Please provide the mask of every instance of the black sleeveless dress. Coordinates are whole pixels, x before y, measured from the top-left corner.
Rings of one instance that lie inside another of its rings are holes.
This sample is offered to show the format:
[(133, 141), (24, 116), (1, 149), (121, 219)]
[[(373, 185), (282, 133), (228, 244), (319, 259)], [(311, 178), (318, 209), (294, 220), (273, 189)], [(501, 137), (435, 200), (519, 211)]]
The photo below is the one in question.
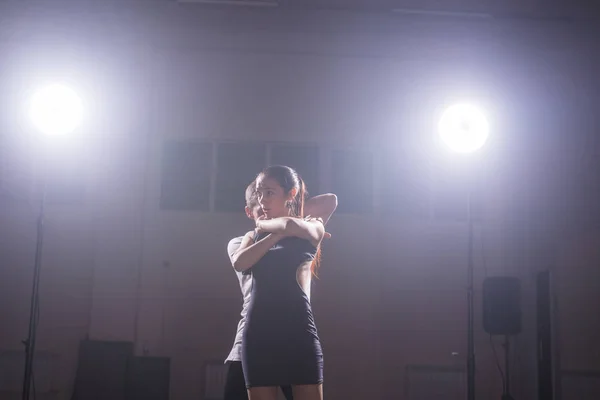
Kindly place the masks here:
[(281, 240), (266, 253), (247, 273), (252, 273), (252, 292), (242, 342), (242, 363), (247, 387), (318, 384), (323, 382), (323, 355), (309, 299), (298, 283), (296, 277), (297, 268), (303, 263), (314, 259), (317, 249), (308, 240), (292, 237)]

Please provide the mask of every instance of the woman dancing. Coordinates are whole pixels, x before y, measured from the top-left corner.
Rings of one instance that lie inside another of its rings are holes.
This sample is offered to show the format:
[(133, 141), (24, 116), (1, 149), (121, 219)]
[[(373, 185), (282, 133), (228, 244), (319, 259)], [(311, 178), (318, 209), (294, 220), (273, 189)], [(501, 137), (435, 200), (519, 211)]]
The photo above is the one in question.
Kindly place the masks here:
[[(241, 353), (243, 332), (246, 321), (247, 310), (251, 300), (252, 274), (248, 269), (246, 272), (235, 271), (242, 293), (243, 303), (240, 320), (238, 324), (233, 346), (226, 360), (227, 368), (227, 374), (223, 400), (249, 400), (244, 377), (241, 360)], [(316, 196), (306, 200), (304, 208), (306, 214), (322, 219), (326, 223), (337, 207), (337, 199), (336, 195), (329, 193)], [(256, 182), (254, 181), (246, 189), (245, 196), (246, 205), (245, 210), (247, 216), (255, 222), (263, 213), (256, 195)], [(230, 240), (227, 247), (227, 251), (230, 258), (238, 251), (244, 236), (240, 236)], [(292, 389), (290, 385), (281, 387), (286, 400), (293, 400)], [(325, 238), (330, 236), (326, 231)]]
[(242, 340), (242, 363), (250, 400), (276, 400), (278, 386), (292, 385), (294, 400), (322, 400), (323, 356), (310, 302), (310, 289), (311, 279), (318, 262), (318, 249), (325, 232), (321, 219), (303, 219), (305, 185), (294, 169), (283, 166), (272, 166), (260, 173), (256, 180), (257, 197), (264, 214), (256, 223), (256, 229), (246, 234), (239, 249), (231, 258), (233, 267), (238, 271), (246, 271), (252, 268), (252, 293)]

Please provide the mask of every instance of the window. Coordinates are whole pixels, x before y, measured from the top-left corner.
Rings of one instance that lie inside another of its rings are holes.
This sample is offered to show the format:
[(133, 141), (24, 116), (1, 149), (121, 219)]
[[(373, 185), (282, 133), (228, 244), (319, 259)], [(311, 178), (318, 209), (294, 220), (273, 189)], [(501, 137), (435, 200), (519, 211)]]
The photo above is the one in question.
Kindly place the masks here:
[(435, 178), (433, 204), (433, 211), (434, 219), (438, 220), (453, 221), (466, 221), (468, 216), (469, 198), (469, 186), (472, 185), (471, 208), (471, 212), (473, 220), (480, 220), (482, 212), (481, 199), (476, 170), (468, 170), (468, 164), (463, 166), (455, 165), (437, 168)]
[(429, 165), (425, 158), (411, 151), (403, 151), (399, 149), (387, 149), (382, 152), (378, 185), (379, 189), (382, 213), (388, 215), (396, 215), (408, 219), (427, 220), (430, 216), (430, 200), (431, 196), (430, 173)]
[(45, 153), (44, 158), (36, 162), (36, 195), (41, 195), (45, 185), (45, 199), (48, 204), (73, 206), (84, 204), (86, 199), (86, 184), (89, 178), (90, 166), (90, 146), (88, 141), (74, 139), (55, 148), (41, 148)]
[(433, 207), (434, 216), (435, 220), (463, 221), (467, 219), (468, 201), (468, 194), (465, 183), (458, 180), (454, 180), (442, 175), (436, 177)]
[(210, 200), (210, 181), (213, 158), (213, 144), (200, 142), (165, 142), (163, 149), (162, 172), (160, 207), (167, 210), (191, 210), (208, 211)]
[(47, 180), (46, 187), (46, 201), (48, 204), (67, 205), (77, 205), (85, 203), (86, 197), (86, 185), (80, 178), (74, 177), (64, 177), (54, 177)]
[(331, 186), (334, 193), (338, 196), (339, 204), (336, 212), (343, 213), (364, 214), (371, 213), (373, 209), (373, 165), (371, 153), (363, 151), (334, 151), (332, 154)]
[(33, 192), (35, 180), (34, 155), (34, 149), (28, 141), (17, 138), (13, 136), (0, 135), (0, 198), (4, 204), (17, 204), (31, 200), (31, 196)]
[(300, 175), (304, 181), (309, 192), (309, 196), (313, 196), (319, 193), (319, 148), (315, 146), (289, 145), (273, 145), (271, 149), (271, 156), (270, 165), (285, 165), (294, 168)]
[[(62, 143), (58, 147), (46, 148), (38, 148), (34, 142), (13, 137), (1, 137), (0, 142), (0, 198), (8, 204), (17, 204), (23, 201), (37, 203), (41, 198), (45, 187), (45, 204), (60, 205), (80, 205), (85, 203), (87, 175), (89, 171), (89, 159), (86, 146), (74, 140), (70, 141), (68, 146)], [(37, 152), (43, 153), (43, 157), (36, 157)]]
[(245, 206), (245, 190), (249, 184), (253, 181), (259, 172), (265, 167), (266, 161), (266, 148), (265, 144), (255, 143), (220, 143), (218, 147), (216, 191), (215, 196), (215, 207), (217, 211), (236, 212), (242, 212)]

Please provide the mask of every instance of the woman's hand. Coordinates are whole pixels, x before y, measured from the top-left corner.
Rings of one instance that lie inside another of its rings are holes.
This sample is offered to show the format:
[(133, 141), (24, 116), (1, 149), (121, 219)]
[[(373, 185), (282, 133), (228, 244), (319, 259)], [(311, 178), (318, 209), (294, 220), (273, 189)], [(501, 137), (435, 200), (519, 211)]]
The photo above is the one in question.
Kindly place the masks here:
[(264, 223), (263, 222), (267, 220), (268, 220), (264, 214), (260, 216), (255, 220), (256, 227), (255, 225), (255, 235), (257, 236), (264, 233), (271, 232), (268, 230), (264, 228), (266, 228)]
[(255, 236), (256, 237), (263, 233), (262, 227), (260, 226), (260, 222), (265, 219), (265, 218), (264, 214), (255, 219), (255, 228), (254, 232)]
[(316, 220), (321, 222), (322, 223), (323, 223), (323, 219), (319, 217), (314, 217), (310, 215), (308, 215), (304, 217), (304, 220), (307, 221)]

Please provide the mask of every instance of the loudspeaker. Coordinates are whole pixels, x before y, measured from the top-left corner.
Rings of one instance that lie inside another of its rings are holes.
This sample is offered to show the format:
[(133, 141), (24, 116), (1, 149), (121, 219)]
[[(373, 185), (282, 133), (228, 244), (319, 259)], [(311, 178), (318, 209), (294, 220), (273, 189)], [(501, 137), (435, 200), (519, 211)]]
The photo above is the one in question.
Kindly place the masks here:
[(514, 335), (521, 332), (521, 307), (520, 282), (517, 278), (511, 277), (491, 277), (485, 279), (483, 283), (483, 325), (484, 329), (488, 334), (495, 335)]
[(112, 342), (85, 340), (80, 343), (78, 367), (75, 380), (75, 387), (71, 400), (125, 400), (125, 389), (128, 361), (133, 355), (133, 343), (127, 342)]
[(129, 361), (126, 389), (126, 400), (168, 400), (170, 389), (170, 359), (159, 357), (147, 357), (132, 357)]

